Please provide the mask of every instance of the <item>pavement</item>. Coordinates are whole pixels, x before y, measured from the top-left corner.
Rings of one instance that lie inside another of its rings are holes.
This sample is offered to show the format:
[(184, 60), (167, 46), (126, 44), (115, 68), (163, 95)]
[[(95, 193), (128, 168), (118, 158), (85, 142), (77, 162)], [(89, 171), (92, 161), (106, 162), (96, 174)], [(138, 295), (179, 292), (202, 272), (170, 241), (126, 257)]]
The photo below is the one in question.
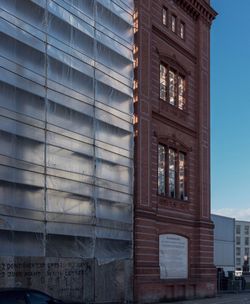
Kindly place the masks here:
[(216, 297), (212, 298), (200, 299), (190, 300), (170, 302), (164, 303), (167, 304), (250, 304), (250, 292), (241, 292), (243, 293), (218, 294)]

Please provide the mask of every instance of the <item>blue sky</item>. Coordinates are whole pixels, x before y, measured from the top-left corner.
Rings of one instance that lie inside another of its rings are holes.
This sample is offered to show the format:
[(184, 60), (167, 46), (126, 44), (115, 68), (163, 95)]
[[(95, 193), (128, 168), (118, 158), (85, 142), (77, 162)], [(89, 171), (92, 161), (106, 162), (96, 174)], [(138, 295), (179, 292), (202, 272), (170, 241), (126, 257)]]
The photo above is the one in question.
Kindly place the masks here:
[(211, 31), (211, 194), (212, 212), (220, 214), (250, 221), (250, 0), (212, 0), (211, 5), (219, 14), (213, 24)]

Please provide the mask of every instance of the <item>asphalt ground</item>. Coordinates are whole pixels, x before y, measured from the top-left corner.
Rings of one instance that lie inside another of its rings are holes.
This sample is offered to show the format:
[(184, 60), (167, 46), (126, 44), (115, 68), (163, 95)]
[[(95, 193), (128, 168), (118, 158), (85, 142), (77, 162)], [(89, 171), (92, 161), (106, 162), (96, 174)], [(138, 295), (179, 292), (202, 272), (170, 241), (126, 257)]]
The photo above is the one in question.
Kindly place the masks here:
[(218, 294), (216, 297), (212, 298), (199, 299), (191, 300), (179, 301), (171, 302), (167, 302), (164, 304), (250, 304), (250, 292), (244, 292), (242, 293)]

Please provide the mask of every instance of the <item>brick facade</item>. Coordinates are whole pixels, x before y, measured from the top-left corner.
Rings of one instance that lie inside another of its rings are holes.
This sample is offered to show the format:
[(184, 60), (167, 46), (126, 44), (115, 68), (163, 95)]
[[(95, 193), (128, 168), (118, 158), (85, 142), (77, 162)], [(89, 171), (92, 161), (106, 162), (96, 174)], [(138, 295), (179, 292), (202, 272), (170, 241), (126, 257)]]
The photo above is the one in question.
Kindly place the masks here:
[[(209, 1), (197, 0), (136, 0), (135, 17), (135, 110), (135, 172), (134, 255), (134, 295), (136, 300), (140, 302), (149, 302), (170, 299), (212, 296), (216, 293), (216, 275), (213, 263), (213, 227), (210, 217), (210, 100), (209, 92), (210, 62), (210, 25), (216, 14), (209, 5)], [(169, 143), (184, 146), (187, 152), (187, 185), (188, 199), (184, 201), (158, 195), (157, 187), (158, 143)], [(169, 233), (185, 236), (188, 240), (188, 279), (160, 279), (159, 256), (159, 235)], [(187, 85), (186, 90), (187, 105), (185, 110), (181, 110), (160, 99), (159, 92), (159, 66), (162, 61), (172, 64), (185, 71)], [(185, 39), (181, 39), (179, 35), (171, 31), (169, 19), (173, 13), (177, 17), (178, 27), (181, 21), (185, 23)], [(166, 27), (162, 21), (162, 10), (163, 6), (167, 8), (169, 16)]]

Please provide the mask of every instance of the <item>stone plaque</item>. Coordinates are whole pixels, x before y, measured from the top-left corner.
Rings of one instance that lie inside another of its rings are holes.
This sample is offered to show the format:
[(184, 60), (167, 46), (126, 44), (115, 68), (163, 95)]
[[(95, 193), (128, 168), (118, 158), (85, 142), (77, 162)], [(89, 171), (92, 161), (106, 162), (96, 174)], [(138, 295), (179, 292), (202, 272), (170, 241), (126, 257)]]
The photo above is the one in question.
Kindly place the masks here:
[(159, 255), (160, 277), (162, 279), (186, 279), (188, 276), (188, 239), (182, 236), (175, 234), (163, 234), (159, 236)]

